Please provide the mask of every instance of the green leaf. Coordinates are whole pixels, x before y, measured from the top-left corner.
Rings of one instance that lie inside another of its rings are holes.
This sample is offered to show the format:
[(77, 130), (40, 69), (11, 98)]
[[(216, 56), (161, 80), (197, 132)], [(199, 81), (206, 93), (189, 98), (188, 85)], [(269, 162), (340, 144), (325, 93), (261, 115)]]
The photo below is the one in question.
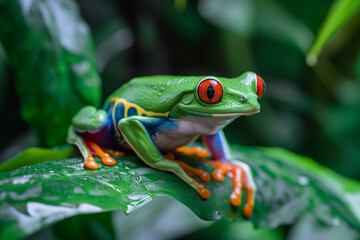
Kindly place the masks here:
[(177, 11), (181, 12), (185, 10), (186, 9), (187, 1), (188, 0), (174, 0), (174, 7)]
[(37, 133), (42, 146), (52, 146), (65, 144), (67, 129), (71, 121), (72, 116), (84, 105), (92, 105), (99, 106), (101, 99), (101, 87), (100, 78), (96, 67), (92, 41), (88, 27), (81, 17), (75, 1), (66, 0), (53, 1), (49, 0), (37, 0), (31, 1), (9, 0), (0, 2), (0, 40), (8, 56), (17, 78), (16, 87), (21, 103), (21, 112), (23, 117)]
[[(78, 157), (69, 158), (57, 161), (49, 161), (21, 168), (0, 174), (0, 237), (5, 239), (10, 236), (20, 238), (28, 235), (53, 223), (77, 214), (122, 210), (128, 215), (159, 195), (171, 197), (179, 201), (185, 205), (201, 218), (207, 220), (215, 220), (223, 216), (230, 220), (243, 220), (241, 207), (237, 208), (231, 207), (228, 198), (232, 190), (232, 182), (226, 178), (224, 182), (216, 182), (212, 180), (204, 184), (210, 191), (212, 195), (207, 201), (201, 200), (195, 191), (173, 174), (148, 167), (133, 154), (129, 154), (118, 159), (117, 164), (111, 167), (100, 164), (99, 170), (85, 170), (82, 159)], [(256, 148), (240, 146), (233, 146), (234, 153), (237, 158), (249, 164), (253, 172), (258, 189), (254, 214), (250, 219), (256, 227), (263, 227), (274, 228), (280, 225), (290, 224), (305, 214), (310, 214), (323, 223), (331, 225), (344, 225), (360, 230), (360, 187), (359, 183), (346, 179), (319, 165), (312, 160), (278, 148)], [(192, 157), (182, 156), (179, 159), (210, 172), (213, 168), (206, 163)]]
[(69, 157), (73, 149), (70, 145), (65, 145), (67, 146), (62, 146), (51, 149), (39, 148), (35, 147), (33, 148), (29, 148), (25, 150), (19, 154), (5, 162), (0, 165), (0, 172), (5, 172), (9, 171), (25, 166), (33, 165), (39, 163), (47, 161), (58, 160)]
[(307, 55), (306, 61), (309, 66), (313, 66), (316, 65), (318, 56), (322, 50), (330, 40), (332, 38), (341, 30), (344, 26), (360, 9), (360, 0), (338, 0), (334, 2), (320, 30), (314, 42)]

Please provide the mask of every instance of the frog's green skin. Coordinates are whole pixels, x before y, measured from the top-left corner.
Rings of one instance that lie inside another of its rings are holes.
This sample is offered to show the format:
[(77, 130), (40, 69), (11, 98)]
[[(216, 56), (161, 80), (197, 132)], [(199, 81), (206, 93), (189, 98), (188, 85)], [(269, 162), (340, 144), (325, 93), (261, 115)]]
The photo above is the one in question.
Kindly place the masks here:
[[(173, 172), (188, 184), (198, 191), (199, 189), (177, 163), (164, 159), (162, 152), (167, 152), (190, 142), (203, 135), (204, 142), (212, 153), (213, 160), (230, 161), (234, 159), (224, 135), (222, 129), (236, 118), (242, 115), (249, 115), (259, 112), (260, 108), (257, 95), (258, 81), (257, 75), (252, 72), (247, 72), (236, 78), (228, 78), (208, 76), (185, 77), (175, 76), (155, 76), (134, 78), (114, 92), (106, 101), (102, 110), (98, 110), (90, 106), (85, 107), (73, 118), (72, 125), (69, 130), (68, 141), (78, 146), (85, 159), (89, 156), (82, 138), (88, 139), (106, 148), (131, 149), (147, 164), (152, 167)], [(222, 98), (218, 103), (208, 104), (201, 100), (197, 91), (199, 83), (205, 79), (214, 79), (221, 83), (223, 90)], [(250, 169), (246, 164), (237, 161), (232, 163), (239, 165), (244, 171), (255, 192), (255, 186)]]

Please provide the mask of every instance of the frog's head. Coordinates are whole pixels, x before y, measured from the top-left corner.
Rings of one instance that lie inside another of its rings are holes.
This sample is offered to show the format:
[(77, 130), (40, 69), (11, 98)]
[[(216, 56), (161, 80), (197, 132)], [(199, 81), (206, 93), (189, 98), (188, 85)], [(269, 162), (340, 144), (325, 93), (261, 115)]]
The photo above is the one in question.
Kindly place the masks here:
[(184, 94), (174, 109), (177, 114), (208, 117), (226, 117), (233, 118), (242, 115), (250, 115), (260, 111), (260, 105), (258, 101), (265, 91), (265, 84), (261, 77), (252, 72), (247, 72), (236, 78), (232, 78), (204, 77), (198, 78), (194, 84), (195, 88), (190, 90)]

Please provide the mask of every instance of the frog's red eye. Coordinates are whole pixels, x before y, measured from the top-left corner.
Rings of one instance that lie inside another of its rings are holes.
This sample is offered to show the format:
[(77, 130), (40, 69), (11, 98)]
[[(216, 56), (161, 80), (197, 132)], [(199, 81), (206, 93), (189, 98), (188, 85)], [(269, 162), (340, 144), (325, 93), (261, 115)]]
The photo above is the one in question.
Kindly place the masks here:
[(218, 81), (214, 79), (205, 79), (199, 83), (197, 91), (199, 98), (204, 102), (210, 104), (214, 104), (220, 102), (223, 94), (223, 90), (222, 86), (219, 81)]
[(257, 75), (257, 95), (259, 99), (263, 94), (264, 94), (266, 89), (266, 85), (264, 81), (261, 77)]

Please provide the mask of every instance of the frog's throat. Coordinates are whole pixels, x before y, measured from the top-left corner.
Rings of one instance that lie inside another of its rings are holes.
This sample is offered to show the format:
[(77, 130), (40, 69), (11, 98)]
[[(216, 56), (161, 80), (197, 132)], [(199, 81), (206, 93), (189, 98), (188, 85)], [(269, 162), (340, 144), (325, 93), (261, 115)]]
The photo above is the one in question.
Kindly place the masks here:
[(251, 115), (260, 112), (260, 110), (256, 109), (250, 111), (244, 112), (238, 112), (222, 113), (218, 113), (204, 112), (193, 110), (187, 108), (183, 108), (186, 110), (190, 112), (192, 112), (196, 114), (196, 115), (200, 115), (216, 117), (229, 117), (233, 116), (236, 117), (236, 116)]

